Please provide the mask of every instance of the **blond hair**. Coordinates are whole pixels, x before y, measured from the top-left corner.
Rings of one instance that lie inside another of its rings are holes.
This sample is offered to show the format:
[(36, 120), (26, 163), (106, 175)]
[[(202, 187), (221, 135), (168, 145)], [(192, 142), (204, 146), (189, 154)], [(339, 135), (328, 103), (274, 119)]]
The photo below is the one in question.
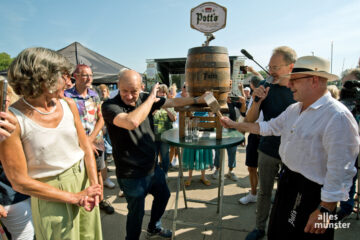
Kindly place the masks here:
[(159, 90), (158, 91), (168, 94), (168, 88), (166, 84), (160, 84), (159, 86)]
[(102, 84), (100, 85), (99, 86), (100, 91), (105, 90), (106, 89), (109, 93), (109, 88), (106, 86), (108, 85)]
[(174, 83), (169, 87), (169, 91), (173, 91), (175, 94), (177, 91), (177, 87), (175, 83)]
[(327, 89), (330, 93), (331, 95), (334, 99), (339, 99), (339, 90), (336, 85), (329, 85), (328, 84)]
[(16, 94), (26, 97), (35, 98), (43, 94), (44, 90), (51, 91), (56, 91), (59, 77), (72, 71), (72, 65), (65, 57), (55, 51), (44, 48), (39, 47), (35, 48), (27, 48), (20, 53), (11, 64), (8, 71), (8, 75), (9, 83)]

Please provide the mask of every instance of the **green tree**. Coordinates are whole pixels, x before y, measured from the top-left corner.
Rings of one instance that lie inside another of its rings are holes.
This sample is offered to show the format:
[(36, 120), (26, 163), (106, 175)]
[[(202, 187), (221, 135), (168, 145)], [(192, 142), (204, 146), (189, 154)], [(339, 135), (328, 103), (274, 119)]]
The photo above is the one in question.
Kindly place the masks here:
[(3, 53), (0, 53), (0, 71), (7, 70), (13, 60), (10, 56), (10, 55), (5, 52), (1, 52)]
[(264, 78), (265, 80), (268, 76), (267, 73), (265, 71), (261, 70), (259, 72)]

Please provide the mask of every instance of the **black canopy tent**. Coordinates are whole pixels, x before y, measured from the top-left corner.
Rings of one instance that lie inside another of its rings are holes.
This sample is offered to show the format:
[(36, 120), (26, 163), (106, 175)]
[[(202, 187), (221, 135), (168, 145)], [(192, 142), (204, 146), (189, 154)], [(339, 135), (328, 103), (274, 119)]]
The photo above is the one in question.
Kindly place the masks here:
[(102, 84), (100, 83), (108, 84), (112, 84), (117, 82), (117, 76), (120, 70), (128, 67), (126, 67), (107, 58), (85, 47), (78, 42), (74, 42), (66, 47), (61, 49), (56, 52), (58, 52), (68, 59), (71, 63), (75, 65), (80, 64), (85, 64), (91, 67), (94, 76), (93, 81), (94, 84)]

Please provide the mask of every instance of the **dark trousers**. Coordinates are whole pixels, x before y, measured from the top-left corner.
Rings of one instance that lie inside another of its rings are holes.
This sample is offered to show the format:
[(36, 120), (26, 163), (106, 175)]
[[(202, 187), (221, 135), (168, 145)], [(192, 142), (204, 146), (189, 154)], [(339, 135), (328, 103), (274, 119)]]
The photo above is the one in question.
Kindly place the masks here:
[(281, 174), (277, 193), (276, 194), (275, 201), (271, 213), (268, 230), (268, 240), (289, 239), (293, 240), (298, 239), (314, 240), (333, 239), (334, 237), (334, 228), (328, 228), (324, 234), (315, 234), (305, 233), (304, 230), (309, 218), (310, 214), (315, 211), (320, 203), (321, 185), (311, 181), (300, 174), (292, 171), (285, 166), (284, 166)]
[(158, 156), (161, 155), (161, 161), (162, 159), (161, 166), (162, 170), (166, 173), (168, 172), (170, 161), (169, 157), (170, 147), (167, 143), (160, 141), (155, 141), (157, 158), (157, 163), (158, 161)]
[(166, 208), (167, 203), (170, 196), (170, 192), (167, 185), (164, 173), (157, 164), (153, 174), (140, 178), (119, 178), (118, 183), (123, 191), (128, 204), (128, 213), (126, 225), (126, 240), (132, 240), (139, 239), (141, 232), (142, 222), (144, 214), (145, 197), (149, 193), (153, 195), (154, 197), (151, 210), (151, 216), (148, 229), (151, 230), (161, 226), (161, 218)]

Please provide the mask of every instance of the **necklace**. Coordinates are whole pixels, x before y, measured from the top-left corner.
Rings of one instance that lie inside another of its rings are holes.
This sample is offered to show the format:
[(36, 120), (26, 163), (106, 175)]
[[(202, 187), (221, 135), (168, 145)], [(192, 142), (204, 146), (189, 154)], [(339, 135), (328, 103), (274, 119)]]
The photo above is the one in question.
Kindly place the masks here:
[(25, 98), (22, 98), (23, 102), (31, 108), (39, 113), (43, 115), (49, 115), (55, 112), (56, 108), (56, 104), (53, 108), (53, 109), (48, 112), (43, 112), (39, 110), (25, 100)]

